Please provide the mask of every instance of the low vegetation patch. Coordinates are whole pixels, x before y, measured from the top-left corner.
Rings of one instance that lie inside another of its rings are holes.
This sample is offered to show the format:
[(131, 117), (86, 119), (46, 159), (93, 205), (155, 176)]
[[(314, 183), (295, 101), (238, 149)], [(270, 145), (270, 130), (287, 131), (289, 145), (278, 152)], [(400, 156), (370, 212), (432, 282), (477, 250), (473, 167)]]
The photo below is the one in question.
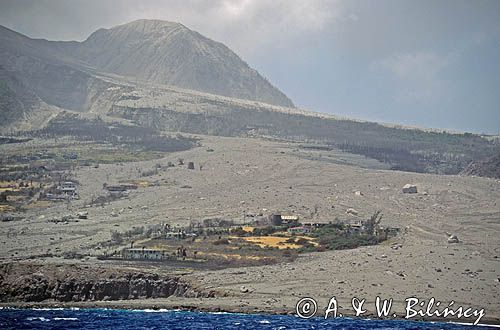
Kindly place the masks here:
[(130, 245), (130, 248), (124, 248), (121, 253), (115, 249), (115, 254), (107, 257), (114, 258), (122, 258), (125, 250), (127, 258), (172, 262), (195, 263), (198, 267), (204, 265), (208, 267), (236, 267), (260, 265), (294, 260), (299, 253), (333, 250), (351, 249), (367, 245), (374, 245), (389, 238), (398, 231), (393, 228), (384, 228), (379, 225), (382, 217), (380, 212), (375, 212), (370, 219), (359, 221), (354, 224), (345, 223), (311, 224), (305, 225), (296, 220), (290, 221), (285, 223), (281, 221), (269, 221), (269, 225), (251, 226), (237, 226), (231, 220), (213, 219), (208, 219), (196, 224), (181, 228), (171, 228), (167, 225), (154, 225), (146, 227), (140, 227), (124, 232), (111, 232), (110, 248), (114, 245)]

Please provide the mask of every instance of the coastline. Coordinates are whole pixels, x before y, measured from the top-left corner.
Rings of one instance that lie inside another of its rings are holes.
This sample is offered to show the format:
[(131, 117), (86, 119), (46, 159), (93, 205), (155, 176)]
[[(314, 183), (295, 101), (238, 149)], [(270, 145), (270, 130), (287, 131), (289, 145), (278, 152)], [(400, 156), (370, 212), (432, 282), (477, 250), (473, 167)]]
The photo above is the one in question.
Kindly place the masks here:
[[(53, 301), (37, 302), (0, 302), (0, 310), (9, 308), (20, 309), (44, 308), (48, 309), (63, 308), (68, 309), (72, 308), (87, 309), (104, 309), (145, 311), (151, 310), (160, 311), (189, 311), (194, 312), (217, 313), (252, 314), (281, 315), (296, 316), (294, 309), (284, 308), (266, 308), (263, 306), (249, 305), (245, 307), (236, 307), (233, 301), (227, 297), (221, 299), (217, 298), (206, 298), (202, 299), (194, 298), (168, 297), (170, 298), (145, 299), (114, 301), (93, 301), (71, 302), (57, 302)], [(416, 317), (409, 319), (399, 315), (389, 320), (393, 320), (423, 322), (434, 322), (475, 326), (471, 322), (434, 317)], [(498, 318), (485, 315), (481, 320), (477, 327), (488, 326), (500, 327), (500, 319)], [(356, 317), (352, 310), (342, 311), (343, 317), (358, 319), (376, 319), (378, 318), (374, 312), (367, 312), (361, 317)], [(314, 317), (322, 318), (324, 315), (318, 315)]]
[[(434, 296), (445, 304), (452, 301), (459, 305), (486, 309), (481, 323), (500, 325), (500, 283), (498, 279), (498, 201), (500, 197), (498, 182), (491, 179), (371, 170), (303, 159), (278, 142), (208, 137), (203, 144), (216, 151), (207, 153), (204, 148), (195, 149), (164, 159), (163, 164), (179, 156), (199, 163), (208, 162), (221, 171), (188, 171), (179, 167), (169, 168), (169, 176), (178, 179), (178, 186), (164, 185), (148, 187), (126, 199), (90, 210), (89, 219), (64, 225), (46, 221), (67, 212), (63, 204), (43, 211), (42, 219), (35, 209), (28, 212), (24, 221), (3, 222), (4, 243), (1, 256), (5, 272), (1, 277), (2, 306), (19, 307), (60, 307), (150, 309), (163, 308), (218, 312), (294, 314), (296, 302), (305, 297), (316, 298), (320, 312), (332, 296), (338, 296), (340, 306), (349, 307), (352, 297), (366, 298), (372, 309), (375, 296), (395, 300), (395, 312), (404, 317), (404, 298), (415, 297), (427, 300)], [(376, 208), (384, 209), (384, 224), (407, 229), (404, 234), (385, 244), (350, 249), (300, 254), (295, 261), (267, 265), (219, 269), (174, 267), (161, 263), (104, 261), (93, 257), (64, 259), (63, 251), (79, 251), (96, 255), (101, 252), (95, 245), (109, 240), (112, 229), (124, 231), (140, 223), (151, 224), (168, 213), (169, 219), (203, 218), (218, 203), (226, 215), (242, 214), (243, 209), (258, 210), (263, 206), (274, 208), (301, 207), (318, 203), (324, 219), (352, 216), (344, 215), (347, 207), (354, 207), (361, 216), (367, 216)], [(76, 178), (81, 184), (82, 202), (94, 192), (102, 189), (102, 182), (111, 181), (118, 182), (125, 176), (133, 176), (137, 166), (152, 168), (157, 161), (145, 161), (139, 164), (109, 165), (78, 169)], [(401, 193), (400, 187), (409, 182), (415, 182), (423, 193), (409, 195)], [(156, 297), (174, 296), (152, 300), (143, 288), (144, 281), (151, 284)], [(455, 233), (461, 239), (459, 244), (448, 244), (446, 232)], [(263, 182), (250, 180), (255, 176), (267, 178), (272, 188), (263, 190)], [(118, 217), (110, 217), (111, 211), (123, 209), (128, 211)], [(297, 178), (290, 184), (275, 178), (291, 177)], [(342, 308), (342, 314), (352, 315), (352, 308)], [(242, 186), (251, 191), (262, 191), (251, 195), (241, 190)], [(218, 298), (192, 297), (212, 293)], [(443, 319), (425, 317), (427, 321), (443, 321)], [(181, 184), (197, 188), (193, 189), (181, 189)], [(229, 149), (233, 150), (230, 156), (221, 151)], [(268, 178), (269, 168), (277, 173)], [(217, 182), (219, 189), (215, 195), (213, 187)], [(73, 205), (73, 211), (79, 210), (80, 205)], [(44, 256), (49, 249), (54, 256)], [(352, 192), (363, 191), (362, 197)], [(276, 190), (287, 191), (283, 196)], [(365, 317), (376, 317), (368, 312)], [(117, 284), (124, 290), (114, 289)], [(21, 301), (45, 301), (37, 303)]]

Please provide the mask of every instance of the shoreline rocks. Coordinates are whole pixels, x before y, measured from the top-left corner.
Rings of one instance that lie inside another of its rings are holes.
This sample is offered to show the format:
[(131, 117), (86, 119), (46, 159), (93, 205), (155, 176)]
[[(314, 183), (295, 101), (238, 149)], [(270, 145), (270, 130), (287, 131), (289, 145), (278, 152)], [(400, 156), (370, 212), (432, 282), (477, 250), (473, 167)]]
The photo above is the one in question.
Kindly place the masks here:
[[(126, 271), (105, 270), (100, 272), (96, 269), (84, 269), (79, 267), (67, 265), (56, 267), (57, 271), (46, 265), (19, 265), (5, 264), (0, 266), (0, 302), (20, 301), (27, 302), (39, 302), (49, 300), (64, 302), (124, 300), (156, 298), (165, 298), (171, 296), (192, 298), (203, 297), (215, 297), (215, 291), (207, 291), (199, 290), (179, 276), (163, 276), (156, 274)], [(34, 273), (31, 268), (38, 268)]]

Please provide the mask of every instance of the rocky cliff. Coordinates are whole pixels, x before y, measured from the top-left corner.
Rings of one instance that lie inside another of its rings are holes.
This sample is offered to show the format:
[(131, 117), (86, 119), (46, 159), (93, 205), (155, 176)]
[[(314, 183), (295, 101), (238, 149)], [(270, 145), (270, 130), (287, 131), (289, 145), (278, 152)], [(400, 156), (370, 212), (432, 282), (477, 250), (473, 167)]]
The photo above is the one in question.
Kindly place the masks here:
[(125, 269), (95, 268), (87, 266), (65, 265), (48, 265), (20, 264), (0, 264), (0, 302), (38, 302), (48, 300), (64, 302), (141, 299), (154, 298), (163, 298), (171, 296), (192, 297), (214, 297), (217, 292), (199, 290), (194, 285), (178, 276), (170, 276), (134, 271), (129, 271)]

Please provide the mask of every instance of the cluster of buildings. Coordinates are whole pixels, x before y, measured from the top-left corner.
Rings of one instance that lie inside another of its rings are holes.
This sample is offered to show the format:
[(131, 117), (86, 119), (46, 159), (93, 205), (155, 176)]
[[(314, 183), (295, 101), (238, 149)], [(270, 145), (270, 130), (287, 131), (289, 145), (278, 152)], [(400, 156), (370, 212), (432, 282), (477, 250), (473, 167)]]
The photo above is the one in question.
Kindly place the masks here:
[(49, 189), (48, 191), (41, 194), (41, 197), (45, 199), (54, 201), (59, 200), (78, 199), (77, 184), (72, 181), (66, 181), (61, 183), (56, 186)]
[[(399, 228), (391, 227), (384, 227), (379, 225), (379, 223), (370, 224), (370, 220), (355, 219), (339, 223), (346, 232), (357, 234), (368, 234), (376, 236), (380, 240), (385, 240), (398, 234), (400, 230)], [(310, 233), (315, 230), (323, 227), (329, 225), (328, 223), (300, 223), (298, 215), (283, 215), (275, 214), (271, 216), (271, 222), (285, 224), (296, 224), (296, 226), (292, 226), (287, 229), (288, 234), (303, 235)]]
[[(303, 223), (299, 222), (299, 216), (295, 214), (273, 214), (266, 218), (266, 223), (260, 218), (254, 220), (250, 225), (267, 226), (279, 226), (286, 225), (288, 233), (292, 235), (306, 235), (327, 226), (332, 226), (332, 223)], [(344, 222), (338, 223), (338, 231), (354, 234), (367, 234), (375, 236), (380, 241), (385, 240), (398, 234), (400, 228), (383, 227), (379, 225), (380, 219), (371, 219), (367, 220), (357, 219)], [(132, 247), (121, 250), (121, 258), (128, 260), (150, 260), (154, 261), (171, 260), (176, 260), (179, 256), (179, 251), (175, 252), (158, 248)], [(162, 228), (160, 236), (166, 239), (173, 239), (182, 240), (190, 237), (194, 238), (198, 235), (193, 231), (194, 229), (207, 228), (213, 229), (215, 224), (219, 228), (235, 227), (235, 224), (219, 219), (207, 219), (211, 221), (204, 221), (197, 224), (197, 226), (192, 225), (188, 228), (173, 230), (168, 224)]]

